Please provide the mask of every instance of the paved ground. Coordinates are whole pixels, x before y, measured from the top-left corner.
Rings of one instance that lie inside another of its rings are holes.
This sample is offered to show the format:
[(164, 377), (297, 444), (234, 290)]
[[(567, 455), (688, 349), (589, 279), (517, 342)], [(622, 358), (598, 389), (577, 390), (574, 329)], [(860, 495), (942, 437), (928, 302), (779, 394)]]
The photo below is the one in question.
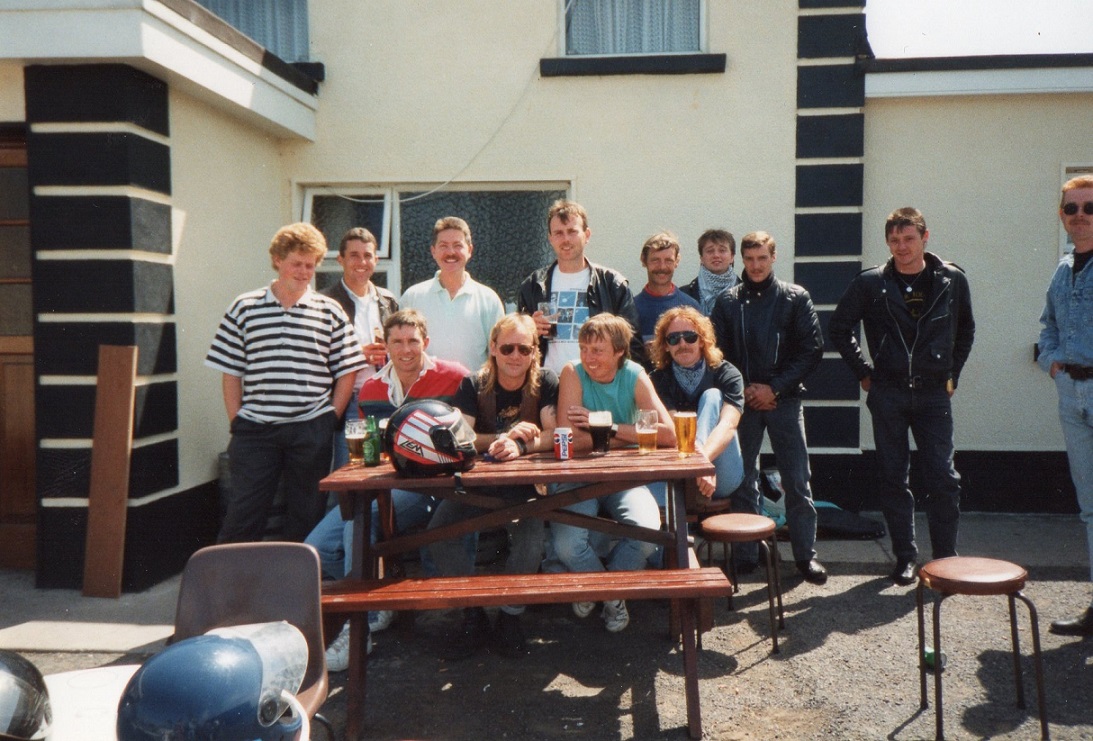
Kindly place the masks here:
[[(821, 541), (817, 547), (832, 576), (824, 588), (802, 583), (790, 566), (784, 570), (786, 622), (781, 654), (771, 655), (765, 596), (760, 574), (744, 578), (734, 613), (717, 604), (714, 630), (704, 635), (699, 664), (705, 737), (712, 739), (919, 739), (933, 736), (933, 709), (919, 711), (914, 589), (895, 587), (884, 577), (892, 563), (886, 539), (875, 541)], [(530, 655), (514, 662), (489, 653), (455, 664), (438, 659), (438, 649), (458, 615), (435, 612), (403, 617), (391, 630), (378, 634), (369, 672), (368, 737), (456, 739), (507, 738), (684, 739), (685, 714), (680, 653), (665, 637), (666, 605), (633, 602), (631, 627), (619, 635), (607, 634), (597, 616), (578, 621), (564, 605), (528, 611), (524, 626), (532, 639)], [(1076, 516), (965, 514), (962, 524), (961, 554), (1005, 558), (1029, 568), (1028, 594), (1040, 612), (1051, 735), (1057, 739), (1093, 739), (1093, 639), (1061, 638), (1046, 632), (1049, 620), (1081, 611), (1090, 599), (1084, 531)], [(118, 600), (88, 599), (68, 590), (35, 590), (29, 574), (0, 571), (0, 648), (19, 649), (47, 673), (139, 661), (154, 652), (171, 629), (178, 579)], [(1031, 660), (1023, 660), (1028, 711), (1016, 709), (1005, 599), (956, 597), (945, 602), (943, 644), (950, 661), (944, 676), (946, 732), (949, 738), (1025, 739), (1039, 737)], [(340, 729), (344, 723), (344, 675), (334, 675), (326, 712)], [(1029, 654), (1032, 639), (1026, 614), (1018, 619), (1023, 652)]]

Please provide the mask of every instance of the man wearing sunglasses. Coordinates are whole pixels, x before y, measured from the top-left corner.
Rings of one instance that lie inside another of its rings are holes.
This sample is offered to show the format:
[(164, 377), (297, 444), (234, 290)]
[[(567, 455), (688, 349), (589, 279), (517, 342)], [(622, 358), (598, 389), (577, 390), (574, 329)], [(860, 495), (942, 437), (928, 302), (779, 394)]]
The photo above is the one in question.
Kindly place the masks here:
[[(487, 361), (478, 371), (462, 381), (454, 401), (476, 433), (475, 447), (488, 460), (509, 461), (528, 453), (552, 448), (558, 392), (558, 377), (551, 371), (541, 368), (536, 325), (531, 317), (519, 313), (505, 316), (495, 324), (490, 333)], [(544, 528), (542, 520), (527, 518), (510, 525), (511, 539), (505, 570), (509, 574), (536, 573), (542, 559)], [(489, 618), (484, 610), (480, 607), (464, 609), (462, 627), (447, 643), (445, 659), (452, 660), (468, 658), (487, 645), (491, 638)], [(499, 608), (496, 626), (492, 632), (497, 648), (504, 656), (518, 657), (526, 652), (526, 641), (520, 621), (524, 605), (504, 605)], [(446, 576), (467, 576), (473, 573), (475, 564), (459, 540), (435, 542), (430, 548), (440, 574)], [(483, 511), (455, 499), (441, 500), (429, 524), (432, 529), (464, 520)], [(493, 490), (489, 493), (522, 502), (537, 496), (533, 485)]]
[[(910, 449), (908, 433), (914, 436), (926, 495), (925, 502), (933, 559), (956, 555), (959, 516), (960, 478), (953, 464), (954, 449), (951, 399), (972, 346), (975, 327), (967, 278), (960, 267), (926, 251), (929, 234), (921, 211), (907, 207), (893, 211), (885, 222), (885, 239), (892, 257), (884, 264), (866, 270), (853, 279), (839, 302), (829, 325), (831, 341), (867, 392), (867, 405), (871, 413), (880, 486), (880, 503), (888, 527), (897, 564), (890, 576), (897, 585), (911, 585), (916, 579), (915, 498), (909, 487)], [(860, 321), (863, 325), (872, 363), (866, 361), (854, 333)]]
[[(752, 513), (760, 513), (759, 461), (764, 431), (768, 433), (784, 489), (787, 521), (796, 568), (809, 583), (825, 584), (828, 573), (815, 556), (816, 512), (810, 488), (810, 471), (801, 398), (804, 379), (818, 366), (824, 349), (819, 321), (808, 291), (798, 285), (779, 280), (773, 274), (777, 246), (770, 234), (760, 231), (746, 234), (739, 245), (744, 267), (742, 282), (717, 298), (711, 316), (719, 346), (725, 356), (743, 374), (745, 408), (738, 429), (744, 468), (744, 498)], [(758, 546), (738, 547), (737, 570), (754, 570), (758, 559)]]
[[(1063, 226), (1073, 244), (1073, 251), (1065, 255), (1058, 265), (1047, 292), (1046, 304), (1040, 319), (1042, 330), (1040, 334), (1038, 363), (1054, 379), (1059, 399), (1058, 408), (1072, 476), (1082, 517), (1086, 527), (1091, 576), (1093, 581), (1093, 269), (1088, 264), (1093, 261), (1093, 176), (1071, 178), (1063, 187), (1059, 213)], [(1055, 620), (1050, 631), (1056, 634), (1086, 636), (1093, 635), (1093, 602), (1084, 612), (1074, 618)]]

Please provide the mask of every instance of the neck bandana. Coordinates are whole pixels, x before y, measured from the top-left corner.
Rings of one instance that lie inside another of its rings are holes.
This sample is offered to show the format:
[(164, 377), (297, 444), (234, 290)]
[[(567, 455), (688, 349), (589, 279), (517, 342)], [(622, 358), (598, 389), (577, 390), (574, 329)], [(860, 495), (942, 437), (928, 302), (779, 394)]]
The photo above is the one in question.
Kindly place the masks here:
[(703, 311), (707, 316), (711, 312), (718, 295), (734, 286), (737, 282), (737, 277), (731, 267), (723, 273), (719, 275), (711, 272), (703, 266), (700, 266), (698, 277), (699, 290)]

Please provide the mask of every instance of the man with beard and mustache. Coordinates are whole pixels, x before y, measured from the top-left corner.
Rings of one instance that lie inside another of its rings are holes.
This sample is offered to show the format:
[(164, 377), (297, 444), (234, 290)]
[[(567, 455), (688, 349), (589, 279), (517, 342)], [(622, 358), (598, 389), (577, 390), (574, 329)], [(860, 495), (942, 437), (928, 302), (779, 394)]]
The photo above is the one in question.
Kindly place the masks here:
[(698, 302), (678, 289), (673, 282), (674, 273), (679, 263), (680, 246), (677, 238), (671, 232), (660, 232), (647, 239), (642, 247), (641, 256), (641, 263), (647, 272), (648, 281), (645, 287), (633, 297), (638, 314), (641, 337), (647, 346), (654, 337), (657, 320), (666, 310), (679, 306), (689, 306), (700, 310)]

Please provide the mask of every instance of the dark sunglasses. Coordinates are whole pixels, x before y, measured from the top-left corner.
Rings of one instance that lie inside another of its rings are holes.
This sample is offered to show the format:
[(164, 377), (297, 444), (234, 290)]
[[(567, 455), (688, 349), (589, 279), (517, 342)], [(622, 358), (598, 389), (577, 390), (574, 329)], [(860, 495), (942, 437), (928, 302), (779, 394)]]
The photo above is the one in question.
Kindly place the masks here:
[[(1079, 209), (1079, 204), (1076, 202), (1071, 202), (1063, 205), (1062, 210), (1065, 215), (1072, 216), (1077, 214)], [(1087, 201), (1080, 205), (1082, 212), (1086, 215), (1093, 215), (1093, 201)]]
[(526, 357), (531, 355), (534, 351), (534, 347), (529, 345), (517, 344), (501, 344), (498, 348), (502, 355), (507, 356), (518, 350), (521, 355)]
[(666, 341), (670, 347), (678, 345), (681, 340), (689, 344), (693, 344), (697, 342), (699, 337), (698, 333), (694, 331), (684, 331), (680, 332), (674, 332), (667, 334)]

